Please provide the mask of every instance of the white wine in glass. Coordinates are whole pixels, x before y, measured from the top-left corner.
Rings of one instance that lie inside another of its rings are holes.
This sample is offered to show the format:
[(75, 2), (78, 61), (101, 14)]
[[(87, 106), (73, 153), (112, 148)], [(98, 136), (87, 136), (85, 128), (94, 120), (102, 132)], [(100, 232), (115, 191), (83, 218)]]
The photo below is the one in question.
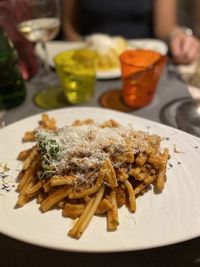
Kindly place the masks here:
[(36, 19), (33, 19), (21, 22), (18, 26), (19, 31), (30, 41), (33, 42), (45, 42), (49, 40), (51, 40), (58, 34), (60, 26), (60, 20), (57, 18), (40, 18)]
[[(18, 30), (30, 41), (36, 43), (41, 43), (41, 45), (44, 50), (45, 58), (44, 56), (45, 78), (51, 73), (48, 63), (48, 55), (46, 46), (46, 42), (51, 40), (55, 38), (59, 31), (60, 27), (60, 11), (59, 0), (14, 0), (16, 18), (18, 25)], [(62, 88), (48, 84), (42, 89), (36, 93), (34, 97), (34, 101), (36, 105), (42, 108), (47, 108), (47, 109), (60, 107), (66, 104), (62, 97)]]

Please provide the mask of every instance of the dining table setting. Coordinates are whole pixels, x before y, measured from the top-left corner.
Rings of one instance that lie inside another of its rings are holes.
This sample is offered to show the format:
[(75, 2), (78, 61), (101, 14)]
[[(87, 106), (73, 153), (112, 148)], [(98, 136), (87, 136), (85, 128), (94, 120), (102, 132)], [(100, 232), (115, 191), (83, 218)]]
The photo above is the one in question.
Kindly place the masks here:
[[(0, 123), (0, 152), (1, 156), (0, 175), (2, 181), (0, 192), (0, 266), (127, 266), (131, 265), (138, 266), (198, 266), (200, 262), (200, 198), (199, 194), (200, 184), (198, 174), (200, 170), (199, 164), (200, 156), (200, 115), (198, 85), (188, 83), (198, 70), (198, 62), (186, 66), (174, 64), (168, 54), (168, 47), (163, 41), (155, 39), (138, 39), (128, 40), (124, 51), (117, 55), (117, 67), (100, 69), (105, 60), (99, 61), (99, 68), (95, 68), (91, 63), (99, 56), (91, 51), (91, 39), (84, 42), (56, 41), (48, 41), (45, 45), (45, 50), (41, 43), (36, 44), (35, 51), (40, 63), (37, 74), (31, 79), (25, 82), (26, 90), (26, 97), (23, 103), (13, 108), (1, 112)], [(16, 191), (17, 177), (21, 166), (16, 157), (21, 150), (30, 148), (30, 142), (23, 142), (22, 138), (25, 132), (35, 130), (44, 113), (61, 127), (71, 124), (75, 121), (91, 119), (101, 123), (107, 120), (113, 120), (125, 126), (130, 125), (136, 130), (147, 132), (152, 136), (157, 135), (161, 137), (160, 141), (169, 151), (164, 190), (160, 194), (153, 189), (138, 197), (137, 208), (133, 214), (123, 207), (119, 208), (119, 225), (116, 231), (106, 231), (106, 219), (102, 216), (91, 220), (90, 224), (84, 232), (80, 239), (74, 239), (67, 235), (68, 228), (72, 227), (72, 220), (61, 216), (59, 209), (52, 209), (46, 213), (42, 214), (34, 199), (19, 209), (15, 207), (18, 196)], [(11, 187), (4, 180), (8, 175), (10, 177)], [(7, 174), (3, 174), (2, 167)]]

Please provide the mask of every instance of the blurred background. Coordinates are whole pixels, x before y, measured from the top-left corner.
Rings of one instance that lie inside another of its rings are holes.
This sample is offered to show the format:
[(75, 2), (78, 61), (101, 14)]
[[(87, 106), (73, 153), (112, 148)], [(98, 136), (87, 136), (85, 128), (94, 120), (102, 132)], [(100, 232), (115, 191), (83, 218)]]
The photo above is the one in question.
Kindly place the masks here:
[[(199, 38), (200, 38), (200, 0), (178, 0), (178, 11), (179, 25), (187, 26), (193, 30), (195, 35)], [(59, 33), (56, 37), (55, 40), (58, 40), (63, 39), (62, 30), (62, 28)]]
[(179, 0), (179, 6), (178, 11), (179, 9), (178, 17), (179, 15), (179, 21), (180, 25), (183, 25), (192, 28), (195, 34), (199, 39), (200, 37), (200, 1), (198, 0)]

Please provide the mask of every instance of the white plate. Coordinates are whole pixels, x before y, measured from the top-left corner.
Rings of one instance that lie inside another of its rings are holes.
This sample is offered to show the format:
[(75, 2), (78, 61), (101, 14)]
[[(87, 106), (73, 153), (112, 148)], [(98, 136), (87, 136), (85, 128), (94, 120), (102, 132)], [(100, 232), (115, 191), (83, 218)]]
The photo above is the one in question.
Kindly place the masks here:
[[(46, 43), (47, 47), (48, 55), (49, 59), (48, 60), (51, 67), (55, 66), (53, 60), (54, 56), (60, 52), (71, 49), (77, 49), (85, 46), (84, 42), (77, 42), (55, 41), (51, 41)], [(128, 40), (128, 45), (130, 49), (138, 48), (151, 49), (161, 53), (163, 55), (167, 53), (167, 45), (163, 42), (159, 40), (151, 39), (136, 39), (134, 40)], [(97, 79), (111, 79), (120, 78), (121, 74), (121, 69), (119, 68), (115, 68), (117, 69), (113, 69), (104, 71), (97, 71), (96, 75)], [(37, 44), (36, 47), (36, 52), (40, 59), (44, 61), (44, 51), (41, 45), (42, 44)]]
[[(50, 42), (46, 42), (46, 49), (47, 47), (49, 65), (52, 67), (56, 66), (55, 65), (53, 58), (59, 53), (67, 50), (74, 49), (78, 49), (84, 47), (84, 42), (78, 42), (54, 41), (48, 41)], [(40, 59), (44, 61), (44, 56), (45, 58), (44, 51), (41, 44), (39, 42), (36, 46), (36, 52)]]
[[(81, 48), (85, 46), (84, 42), (75, 42), (55, 41), (51, 41), (46, 43), (46, 45), (48, 53), (48, 58), (49, 64), (53, 69), (55, 66), (55, 64), (53, 60), (54, 56), (63, 51), (65, 51), (71, 49), (77, 49)], [(103, 71), (97, 71), (96, 75), (97, 79), (113, 79), (118, 78), (121, 76), (121, 72), (120, 68), (115, 68), (115, 69)], [(44, 51), (40, 43), (39, 42), (36, 46), (36, 52), (39, 57), (43, 62), (44, 60)]]
[[(190, 239), (199, 236), (200, 232), (200, 181), (199, 177), (200, 169), (200, 139), (175, 129), (127, 114), (104, 109), (82, 107), (84, 108), (70, 108), (57, 110), (49, 112), (49, 115), (55, 117), (59, 126), (69, 124), (76, 119), (92, 118), (100, 122), (104, 121), (111, 118), (119, 122), (124, 125), (133, 124), (136, 130), (147, 130), (151, 133), (156, 133), (165, 138), (162, 143), (170, 149), (171, 158), (170, 163), (167, 169), (167, 180), (164, 190), (161, 194), (157, 194), (152, 190), (137, 199), (137, 209), (135, 214), (131, 214), (124, 206), (119, 211), (119, 216), (120, 224), (118, 230), (114, 232), (106, 232), (106, 218), (102, 217), (94, 217), (80, 240), (75, 240), (67, 236), (67, 232), (72, 225), (72, 220), (67, 218), (63, 218), (60, 210), (52, 210), (44, 214), (39, 211), (39, 207), (34, 200), (27, 204), (22, 208), (14, 209), (18, 194), (13, 190), (0, 196), (0, 229), (1, 233), (26, 242), (37, 245), (61, 250), (72, 251), (103, 252), (129, 251), (157, 247), (167, 245)], [(40, 114), (32, 117), (19, 121), (0, 130), (0, 153), (1, 157), (0, 161), (6, 161), (11, 169), (11, 174), (13, 178), (17, 175), (16, 166), (17, 164), (16, 157), (19, 151), (31, 144), (21, 144), (21, 138), (26, 130), (34, 129), (33, 128), (41, 117)], [(176, 149), (181, 153), (175, 153), (174, 148), (174, 144), (176, 144)]]
[(97, 71), (96, 75), (97, 79), (103, 79), (101, 80), (105, 79), (107, 80), (108, 79), (113, 79), (120, 78), (121, 76), (121, 70), (120, 68), (117, 68), (109, 70), (102, 71), (104, 70), (100, 71)]
[(130, 48), (141, 49), (149, 49), (158, 52), (162, 55), (166, 55), (168, 51), (168, 48), (165, 42), (162, 41), (157, 39), (133, 39), (135, 40), (130, 40), (129, 39), (128, 44)]
[[(49, 64), (53, 69), (55, 66), (55, 64), (53, 60), (54, 56), (63, 51), (65, 51), (71, 49), (77, 49), (81, 48), (85, 46), (84, 42), (75, 42), (57, 41), (49, 41), (51, 42), (47, 42), (46, 45), (48, 53), (48, 60)], [(96, 75), (97, 79), (111, 79), (118, 78), (121, 76), (121, 72), (120, 68), (115, 68), (117, 69), (114, 69), (106, 71), (97, 71)], [(39, 42), (36, 46), (36, 53), (43, 62), (44, 60), (44, 51), (40, 43)]]

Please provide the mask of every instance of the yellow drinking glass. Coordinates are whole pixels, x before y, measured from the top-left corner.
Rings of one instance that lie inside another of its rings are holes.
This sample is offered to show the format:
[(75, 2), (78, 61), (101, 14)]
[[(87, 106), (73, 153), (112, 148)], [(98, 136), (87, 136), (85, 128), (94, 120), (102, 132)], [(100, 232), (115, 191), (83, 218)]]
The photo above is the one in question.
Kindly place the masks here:
[(81, 49), (64, 51), (60, 53), (54, 57), (55, 67), (56, 65), (56, 70), (60, 80), (62, 88), (63, 88), (65, 96), (69, 104), (76, 104), (88, 101), (91, 99), (94, 94), (95, 88), (96, 77), (95, 66), (96, 56), (96, 52), (85, 48)]

